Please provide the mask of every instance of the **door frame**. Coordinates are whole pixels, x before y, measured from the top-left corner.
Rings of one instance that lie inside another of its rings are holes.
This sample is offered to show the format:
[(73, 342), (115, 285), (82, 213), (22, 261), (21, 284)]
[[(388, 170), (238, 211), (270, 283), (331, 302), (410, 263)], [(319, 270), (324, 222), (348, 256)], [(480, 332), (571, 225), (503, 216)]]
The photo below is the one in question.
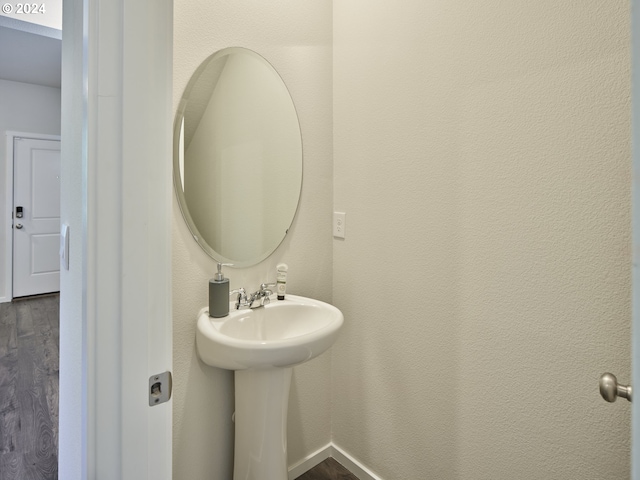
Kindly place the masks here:
[[(632, 143), (632, 254), (632, 336), (631, 340), (632, 368), (632, 386), (640, 391), (640, 229), (640, 29), (640, 0), (631, 0), (631, 97), (632, 119), (631, 137)], [(631, 476), (633, 480), (640, 480), (640, 398), (635, 397), (632, 403), (631, 412)]]
[(64, 0), (63, 18), (61, 223), (69, 225), (69, 270), (61, 269), (60, 324), (60, 386), (59, 477), (71, 480), (122, 478), (171, 480), (172, 474), (172, 401), (149, 407), (149, 377), (172, 369), (171, 262), (172, 164), (172, 115), (173, 0)]
[(6, 184), (5, 189), (6, 193), (5, 204), (6, 205), (5, 218), (7, 223), (5, 226), (5, 259), (4, 263), (7, 267), (4, 273), (5, 296), (0, 298), (0, 303), (7, 302), (11, 302), (13, 298), (13, 228), (10, 228), (9, 223), (13, 224), (14, 198), (14, 140), (17, 138), (24, 138), (42, 140), (62, 140), (60, 135), (41, 134), (29, 132), (6, 131)]

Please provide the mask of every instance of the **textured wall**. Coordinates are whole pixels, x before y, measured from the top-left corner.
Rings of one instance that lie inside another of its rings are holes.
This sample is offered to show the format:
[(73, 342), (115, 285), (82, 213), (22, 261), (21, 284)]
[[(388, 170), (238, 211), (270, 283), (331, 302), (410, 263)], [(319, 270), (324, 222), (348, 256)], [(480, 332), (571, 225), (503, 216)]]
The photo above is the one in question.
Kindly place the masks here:
[(386, 479), (623, 479), (629, 476), (629, 403), (606, 404), (596, 391), (599, 374), (611, 370), (624, 382), (630, 377), (630, 42), (628, 2), (411, 1), (391, 3), (351, 0), (334, 4), (334, 196), (336, 209), (347, 212), (347, 238), (334, 243), (334, 303), (345, 312), (346, 328), (332, 351), (333, 369), (332, 421), (334, 442)]
[[(232, 288), (254, 289), (262, 282), (275, 279), (275, 267), (281, 260), (289, 264), (288, 291), (330, 301), (332, 291), (331, 236), (332, 182), (331, 78), (332, 68), (331, 34), (332, 10), (329, 0), (296, 1), (282, 0), (267, 3), (250, 0), (235, 2), (192, 2), (176, 0), (174, 4), (174, 106), (178, 102), (191, 74), (208, 55), (224, 47), (241, 46), (255, 50), (274, 65), (289, 88), (299, 114), (303, 140), (304, 161), (302, 198), (296, 220), (286, 240), (272, 256), (258, 266), (245, 269), (226, 269)], [(218, 480), (231, 478), (233, 447), (233, 378), (231, 373), (206, 366), (197, 357), (195, 349), (195, 324), (197, 311), (207, 303), (208, 280), (214, 273), (214, 262), (203, 253), (191, 238), (177, 205), (174, 200), (173, 254), (174, 364), (174, 479)], [(330, 355), (326, 354), (309, 363), (295, 368), (289, 410), (289, 459), (291, 464), (330, 441)]]

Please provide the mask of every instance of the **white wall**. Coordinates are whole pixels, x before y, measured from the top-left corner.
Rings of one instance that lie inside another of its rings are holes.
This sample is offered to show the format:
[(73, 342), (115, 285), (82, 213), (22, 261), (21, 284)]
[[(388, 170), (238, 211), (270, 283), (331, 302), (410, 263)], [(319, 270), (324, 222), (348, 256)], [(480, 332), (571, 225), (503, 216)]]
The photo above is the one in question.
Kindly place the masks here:
[[(279, 72), (289, 89), (299, 114), (303, 140), (304, 161), (302, 198), (297, 216), (286, 240), (272, 256), (257, 266), (245, 269), (225, 269), (233, 288), (255, 289), (262, 282), (275, 279), (276, 265), (283, 260), (289, 265), (288, 292), (330, 301), (332, 289), (332, 269), (331, 216), (333, 196), (331, 105), (332, 58), (331, 41), (332, 6), (329, 0), (259, 2), (254, 0), (242, 2), (192, 2), (176, 0), (174, 4), (174, 103), (176, 107), (190, 76), (204, 59), (217, 50), (231, 46), (240, 46), (252, 49), (265, 57)], [(195, 324), (197, 311), (207, 303), (208, 282), (215, 270), (215, 263), (204, 254), (191, 237), (177, 205), (174, 200), (173, 256), (174, 378), (173, 408), (174, 412), (174, 478), (221, 479), (231, 478), (233, 455), (233, 378), (232, 373), (207, 366), (198, 360), (195, 348)], [(309, 453), (326, 445), (330, 439), (330, 386), (331, 356), (327, 354), (295, 369), (289, 408), (289, 462), (294, 463)]]
[(608, 404), (601, 399), (596, 386), (601, 372), (612, 371), (625, 383), (630, 377), (630, 35), (628, 2), (431, 1), (375, 2), (351, 0), (334, 3), (334, 196), (336, 209), (347, 212), (347, 239), (334, 242), (334, 303), (345, 312), (345, 330), (332, 350), (333, 394), (332, 418), (334, 442), (386, 479), (623, 479), (629, 477), (629, 403)]
[[(5, 218), (5, 213), (9, 207), (6, 203), (5, 187), (7, 180), (7, 163), (13, 160), (6, 158), (6, 131), (13, 131), (46, 134), (59, 135), (61, 126), (61, 93), (60, 89), (0, 79), (0, 184), (3, 192), (0, 196), (0, 257), (0, 272), (4, 272), (10, 267), (5, 264), (5, 251), (11, 246), (5, 244), (6, 230), (11, 224), (11, 218)], [(8, 287), (5, 283), (4, 273), (0, 277), (0, 299), (11, 300), (8, 296)]]

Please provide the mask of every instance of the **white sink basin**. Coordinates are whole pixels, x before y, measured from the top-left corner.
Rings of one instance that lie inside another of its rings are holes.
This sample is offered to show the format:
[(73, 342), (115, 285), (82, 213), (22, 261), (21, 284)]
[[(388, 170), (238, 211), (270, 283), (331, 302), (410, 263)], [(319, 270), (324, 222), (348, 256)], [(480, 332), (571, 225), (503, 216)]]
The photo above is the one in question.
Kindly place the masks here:
[(229, 315), (222, 318), (210, 318), (206, 307), (199, 312), (197, 323), (196, 342), (199, 356), (206, 364), (220, 368), (232, 370), (257, 369), (279, 367), (290, 367), (307, 361), (326, 351), (335, 341), (343, 322), (343, 315), (340, 310), (329, 304), (316, 300), (294, 295), (287, 295), (285, 300), (279, 301), (274, 299), (266, 306), (254, 309), (235, 310), (235, 304), (231, 302)]

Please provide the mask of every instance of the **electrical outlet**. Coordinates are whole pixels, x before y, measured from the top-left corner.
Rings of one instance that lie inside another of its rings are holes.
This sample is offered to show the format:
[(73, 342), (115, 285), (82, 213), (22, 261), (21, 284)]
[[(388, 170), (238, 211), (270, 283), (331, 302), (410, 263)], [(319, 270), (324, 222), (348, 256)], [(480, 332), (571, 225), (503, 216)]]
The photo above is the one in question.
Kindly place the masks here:
[(333, 236), (337, 238), (345, 238), (346, 224), (346, 213), (342, 212), (334, 212), (333, 217)]

